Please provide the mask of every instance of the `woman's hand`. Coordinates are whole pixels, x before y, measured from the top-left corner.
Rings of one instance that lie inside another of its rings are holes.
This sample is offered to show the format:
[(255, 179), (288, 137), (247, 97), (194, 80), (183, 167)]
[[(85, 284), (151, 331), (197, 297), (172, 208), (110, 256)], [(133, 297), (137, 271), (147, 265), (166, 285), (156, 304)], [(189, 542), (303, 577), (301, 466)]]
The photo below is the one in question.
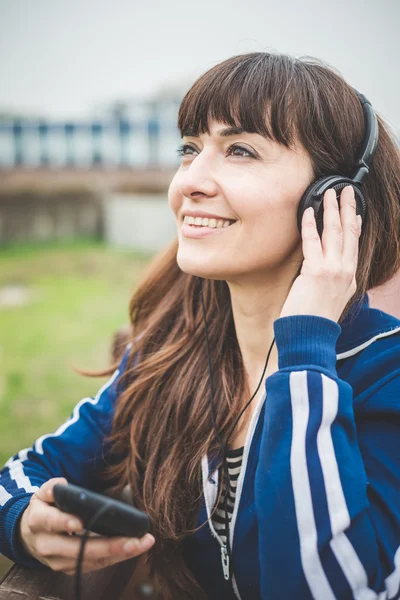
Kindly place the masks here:
[[(63, 512), (54, 506), (53, 486), (57, 483), (67, 484), (67, 480), (63, 478), (53, 478), (43, 484), (39, 490), (33, 495), (27, 508), (23, 513), (20, 523), (20, 536), (25, 550), (34, 557), (47, 566), (56, 571), (61, 571), (72, 576), (75, 572), (81, 541), (80, 537), (71, 537), (66, 534), (83, 532), (84, 528), (81, 522), (77, 517)], [(109, 538), (101, 536), (89, 537), (86, 542), (82, 567), (82, 572), (87, 572), (95, 570), (138, 556), (151, 548), (154, 543), (154, 537), (147, 533), (142, 539), (118, 537)]]
[(353, 187), (348, 185), (342, 191), (340, 199), (340, 213), (335, 190), (327, 190), (324, 196), (324, 215), (323, 220), (324, 226), (321, 240), (318, 234), (313, 209), (309, 208), (305, 212), (302, 220), (303, 262), (301, 272), (294, 282), (283, 306), (280, 317), (309, 314), (324, 317), (337, 322), (348, 302), (356, 291), (356, 273), (358, 258), (358, 245), (361, 232), (361, 217), (356, 215), (356, 206)]

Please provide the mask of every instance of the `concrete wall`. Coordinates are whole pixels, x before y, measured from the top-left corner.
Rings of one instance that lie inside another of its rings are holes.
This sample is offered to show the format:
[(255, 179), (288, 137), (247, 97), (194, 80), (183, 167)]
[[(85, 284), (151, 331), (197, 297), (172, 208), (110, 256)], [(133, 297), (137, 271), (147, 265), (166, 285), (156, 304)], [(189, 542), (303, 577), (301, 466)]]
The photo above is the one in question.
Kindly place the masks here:
[(96, 195), (90, 192), (59, 193), (53, 194), (24, 192), (13, 194), (0, 195), (0, 246), (13, 242), (42, 241), (54, 239), (72, 239), (78, 237), (88, 237), (101, 238), (103, 223), (101, 203)]
[(166, 194), (114, 194), (103, 200), (104, 212), (104, 238), (107, 243), (113, 246), (123, 248), (130, 248), (145, 252), (156, 252), (164, 248), (176, 235), (175, 217), (169, 207)]

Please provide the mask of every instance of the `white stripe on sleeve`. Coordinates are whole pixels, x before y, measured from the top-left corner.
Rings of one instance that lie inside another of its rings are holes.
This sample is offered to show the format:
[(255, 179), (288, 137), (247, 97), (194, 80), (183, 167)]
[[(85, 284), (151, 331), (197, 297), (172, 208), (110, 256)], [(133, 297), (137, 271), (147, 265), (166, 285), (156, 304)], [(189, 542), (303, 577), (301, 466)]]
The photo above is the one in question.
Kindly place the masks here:
[(101, 396), (105, 390), (111, 386), (119, 374), (119, 370), (117, 369), (112, 376), (103, 386), (98, 392), (95, 398), (85, 398), (80, 401), (74, 408), (72, 416), (64, 423), (53, 433), (44, 435), (39, 438), (36, 441), (34, 445), (35, 450), (42, 455), (44, 453), (43, 446), (43, 442), (47, 439), (51, 437), (56, 437), (62, 434), (69, 427), (73, 424), (77, 422), (79, 418), (79, 412), (82, 405), (86, 403), (90, 403), (94, 405), (98, 402)]
[(2, 506), (6, 504), (6, 502), (12, 498), (12, 495), (8, 493), (6, 489), (2, 486), (0, 484), (0, 506)]
[[(102, 387), (98, 392), (95, 398), (85, 398), (78, 403), (74, 408), (72, 416), (53, 433), (41, 436), (34, 444), (33, 447), (39, 454), (44, 454), (43, 445), (44, 440), (53, 437), (59, 436), (70, 426), (78, 421), (80, 408), (84, 403), (88, 402), (94, 405), (98, 402), (103, 392), (113, 384), (119, 373), (119, 369), (117, 369), (108, 381)], [(23, 463), (27, 458), (28, 453), (33, 448), (25, 448), (18, 453), (18, 459), (10, 458), (5, 465), (9, 470), (10, 478), (14, 480), (18, 488), (23, 490), (28, 493), (37, 491), (39, 487), (32, 484), (29, 478), (25, 473)], [(5, 494), (0, 491), (0, 505), (4, 505), (10, 498), (5, 495), (9, 493), (4, 490)]]
[[(323, 476), (332, 533), (331, 548), (351, 588), (355, 600), (378, 600), (378, 594), (368, 587), (368, 579), (366, 571), (349, 539), (344, 532), (350, 525), (351, 521), (342, 485), (332, 437), (331, 426), (338, 412), (339, 396), (338, 383), (321, 373), (322, 383), (323, 405), (322, 420), (317, 436), (317, 445)], [(387, 592), (383, 592), (384, 598)]]
[(386, 578), (385, 582), (389, 600), (395, 597), (399, 593), (400, 585), (400, 546), (396, 552), (394, 558), (394, 563), (395, 567), (393, 572)]
[(322, 389), (323, 397), (322, 420), (317, 435), (317, 447), (321, 465), (326, 493), (331, 528), (333, 537), (340, 533), (349, 527), (351, 521), (342, 486), (331, 433), (331, 427), (333, 422), (337, 415), (339, 398), (338, 395), (338, 388), (337, 383), (322, 374)]
[(306, 434), (309, 417), (309, 404), (307, 384), (307, 371), (291, 372), (289, 381), (292, 411), (292, 441), (290, 459), (290, 464), (297, 522), (300, 544), (301, 561), (305, 577), (315, 600), (335, 600), (335, 596), (322, 566), (317, 546), (317, 533), (313, 509), (306, 454)]
[(29, 493), (33, 493), (37, 491), (39, 487), (32, 484), (29, 478), (25, 473), (23, 467), (23, 461), (25, 461), (28, 453), (30, 449), (26, 448), (19, 452), (16, 459), (10, 458), (5, 465), (9, 471), (10, 478), (15, 481), (18, 488), (24, 491)]

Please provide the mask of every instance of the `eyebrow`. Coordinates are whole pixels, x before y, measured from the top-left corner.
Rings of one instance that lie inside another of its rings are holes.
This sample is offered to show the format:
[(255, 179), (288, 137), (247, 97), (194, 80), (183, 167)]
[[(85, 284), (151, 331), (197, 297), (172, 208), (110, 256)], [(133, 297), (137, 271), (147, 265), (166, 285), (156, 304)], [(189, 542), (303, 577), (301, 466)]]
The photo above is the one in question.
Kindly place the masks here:
[[(241, 134), (246, 133), (246, 130), (242, 127), (228, 127), (218, 131), (218, 136), (221, 137), (227, 137)], [(183, 137), (196, 137), (196, 138), (200, 137), (198, 132), (194, 132), (193, 130), (185, 130), (187, 131), (183, 132)]]

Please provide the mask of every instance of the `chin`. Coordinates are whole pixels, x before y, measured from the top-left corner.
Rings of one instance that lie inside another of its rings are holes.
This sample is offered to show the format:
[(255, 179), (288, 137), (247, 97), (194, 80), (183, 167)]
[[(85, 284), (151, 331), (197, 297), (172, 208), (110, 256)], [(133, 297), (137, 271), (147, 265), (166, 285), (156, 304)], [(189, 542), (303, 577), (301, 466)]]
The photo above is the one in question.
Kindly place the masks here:
[(207, 260), (198, 255), (194, 256), (186, 256), (178, 250), (177, 259), (177, 263), (179, 267), (184, 273), (206, 279), (221, 280), (225, 280), (228, 275), (227, 271), (222, 268), (222, 265), (211, 264), (211, 261)]

